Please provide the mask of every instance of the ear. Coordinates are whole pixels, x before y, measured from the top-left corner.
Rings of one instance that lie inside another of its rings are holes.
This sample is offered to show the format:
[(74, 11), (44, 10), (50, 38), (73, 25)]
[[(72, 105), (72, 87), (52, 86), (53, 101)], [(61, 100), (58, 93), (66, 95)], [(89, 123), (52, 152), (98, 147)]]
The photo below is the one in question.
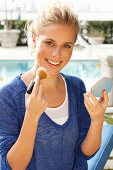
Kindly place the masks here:
[(36, 42), (34, 34), (32, 34), (32, 36), (33, 46), (36, 47)]

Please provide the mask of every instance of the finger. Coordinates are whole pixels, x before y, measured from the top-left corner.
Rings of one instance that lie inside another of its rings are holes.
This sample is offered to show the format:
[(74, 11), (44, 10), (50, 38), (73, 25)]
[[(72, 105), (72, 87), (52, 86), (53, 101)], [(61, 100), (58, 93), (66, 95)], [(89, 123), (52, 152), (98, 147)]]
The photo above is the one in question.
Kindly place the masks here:
[(104, 98), (102, 96), (99, 100), (100, 105), (104, 100)]
[(94, 111), (95, 110), (95, 106), (94, 105), (91, 101), (88, 95), (85, 93), (84, 96), (85, 102), (90, 109)]
[(42, 99), (44, 93), (42, 85), (40, 83), (39, 87), (38, 96), (39, 99)]
[(25, 97), (25, 101), (28, 99), (29, 95), (26, 91)]
[(48, 105), (48, 102), (46, 97), (44, 93), (43, 92), (42, 98), (43, 100), (43, 104), (45, 105), (45, 109)]
[(32, 93), (33, 95), (37, 95), (39, 90), (40, 79), (38, 75), (35, 79), (35, 82)]
[(96, 98), (92, 93), (93, 92), (88, 92), (88, 94), (91, 99), (96, 107), (98, 107), (100, 104), (98, 100)]
[(44, 100), (47, 104), (48, 106), (48, 102), (47, 98), (43, 92), (43, 98)]
[(89, 114), (93, 114), (93, 113), (92, 109), (88, 106), (85, 100), (84, 99), (84, 103), (86, 108), (89, 113)]
[(44, 93), (43, 87), (40, 83), (39, 88), (38, 97), (41, 101), (42, 100), (43, 103), (46, 108), (48, 104), (48, 103), (47, 99)]
[(103, 102), (106, 108), (108, 105), (109, 97), (108, 99), (108, 94), (105, 90), (101, 93), (103, 93), (103, 96), (104, 100)]

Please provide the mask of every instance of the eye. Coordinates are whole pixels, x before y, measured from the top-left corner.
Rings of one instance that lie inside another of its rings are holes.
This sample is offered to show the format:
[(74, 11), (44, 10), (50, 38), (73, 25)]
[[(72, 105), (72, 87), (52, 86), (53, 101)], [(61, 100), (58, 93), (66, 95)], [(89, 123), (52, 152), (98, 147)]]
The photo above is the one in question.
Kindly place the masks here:
[(50, 41), (46, 41), (46, 44), (51, 46), (53, 43)]
[(71, 48), (71, 46), (67, 44), (66, 45), (65, 43), (64, 48)]

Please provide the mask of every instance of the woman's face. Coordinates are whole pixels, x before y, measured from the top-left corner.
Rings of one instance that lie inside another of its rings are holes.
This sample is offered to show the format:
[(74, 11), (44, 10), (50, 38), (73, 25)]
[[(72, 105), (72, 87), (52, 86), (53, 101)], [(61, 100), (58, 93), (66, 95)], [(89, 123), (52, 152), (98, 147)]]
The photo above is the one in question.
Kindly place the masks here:
[(41, 33), (36, 39), (36, 61), (38, 64), (38, 65), (43, 67), (46, 68), (50, 76), (51, 75), (57, 75), (61, 70), (69, 61), (71, 57), (75, 39), (75, 32), (73, 26), (71, 26), (64, 24), (50, 24), (52, 25), (45, 26), (43, 31)]

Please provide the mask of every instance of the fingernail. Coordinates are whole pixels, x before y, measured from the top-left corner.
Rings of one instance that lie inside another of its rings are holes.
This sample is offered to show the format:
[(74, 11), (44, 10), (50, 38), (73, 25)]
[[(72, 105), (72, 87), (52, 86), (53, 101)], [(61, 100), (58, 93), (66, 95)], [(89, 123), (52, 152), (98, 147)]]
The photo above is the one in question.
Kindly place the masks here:
[(92, 95), (92, 92), (90, 91), (87, 93), (90, 95)]
[(104, 92), (106, 90), (104, 89), (101, 91)]

